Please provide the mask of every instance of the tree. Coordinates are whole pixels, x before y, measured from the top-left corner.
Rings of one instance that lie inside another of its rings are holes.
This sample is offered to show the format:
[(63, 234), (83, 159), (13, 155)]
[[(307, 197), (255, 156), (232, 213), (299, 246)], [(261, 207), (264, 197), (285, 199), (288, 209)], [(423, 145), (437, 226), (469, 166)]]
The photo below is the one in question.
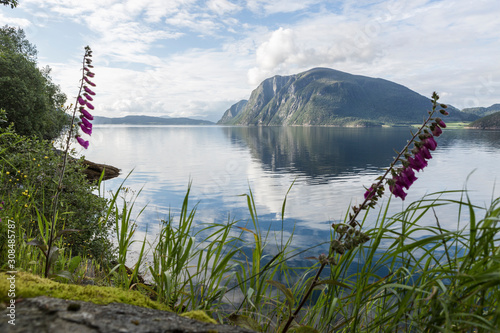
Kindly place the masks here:
[(17, 133), (29, 136), (34, 135), (43, 139), (52, 139), (59, 136), (64, 126), (68, 124), (68, 118), (63, 109), (63, 105), (67, 97), (61, 92), (59, 86), (53, 83), (50, 76), (50, 68), (38, 69), (36, 62), (36, 49), (26, 38), (23, 30), (5, 26), (0, 29), (0, 107), (6, 110), (8, 123), (13, 123)]
[(6, 6), (10, 5), (11, 7), (12, 8), (17, 7), (18, 1), (16, 0), (0, 0), (0, 4), (2, 4)]

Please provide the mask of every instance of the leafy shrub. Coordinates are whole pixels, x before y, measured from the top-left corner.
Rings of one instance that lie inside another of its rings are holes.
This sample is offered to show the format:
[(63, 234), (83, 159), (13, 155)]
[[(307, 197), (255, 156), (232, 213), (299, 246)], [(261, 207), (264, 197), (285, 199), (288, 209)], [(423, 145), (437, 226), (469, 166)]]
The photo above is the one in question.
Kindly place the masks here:
[[(62, 163), (62, 154), (54, 149), (50, 141), (25, 137), (17, 134), (11, 126), (6, 129), (0, 129), (0, 158), (2, 165), (0, 172), (0, 200), (5, 202), (5, 209), (0, 212), (0, 217), (6, 217), (14, 218), (17, 224), (29, 238), (38, 234), (37, 211), (48, 220), (52, 220), (53, 212), (53, 197), (57, 187), (58, 174)], [(67, 166), (58, 205), (58, 229), (79, 229), (79, 232), (64, 235), (64, 245), (71, 249), (74, 255), (89, 255), (101, 261), (107, 261), (112, 255), (112, 244), (108, 238), (113, 221), (109, 219), (104, 226), (100, 223), (105, 213), (107, 201), (93, 193), (97, 188), (97, 184), (91, 184), (81, 171), (84, 167), (80, 160), (70, 159)]]

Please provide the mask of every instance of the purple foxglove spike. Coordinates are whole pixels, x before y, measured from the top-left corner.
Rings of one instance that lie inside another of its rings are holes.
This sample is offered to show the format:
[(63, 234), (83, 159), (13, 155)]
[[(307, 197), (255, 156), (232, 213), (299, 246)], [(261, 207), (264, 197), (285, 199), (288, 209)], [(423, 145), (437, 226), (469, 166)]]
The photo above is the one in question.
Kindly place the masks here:
[(87, 87), (85, 86), (84, 85), (84, 90), (89, 94), (93, 96), (95, 95), (95, 93)]
[(83, 95), (87, 100), (92, 101), (93, 101), (93, 98), (89, 95), (86, 93), (83, 94)]
[(92, 133), (92, 129), (85, 126), (83, 123), (79, 123), (79, 125), (82, 131), (90, 136)]
[(86, 77), (84, 77), (84, 79), (86, 82), (88, 84), (94, 87), (97, 86)]
[(90, 110), (94, 110), (94, 106), (89, 102), (87, 100), (86, 104), (87, 106)]
[(434, 138), (432, 136), (427, 138), (422, 141), (423, 145), (427, 147), (428, 149), (432, 151), (436, 149), (437, 145), (437, 144)]
[(83, 124), (87, 127), (91, 129), (92, 129), (92, 123), (86, 118), (82, 115), (81, 114), (80, 118)]
[(84, 117), (88, 119), (88, 120), (92, 120), (94, 119), (92, 115), (86, 110), (83, 108), (81, 108), (80, 111)]
[(83, 139), (79, 136), (76, 136), (76, 139), (81, 146), (86, 149), (88, 148), (89, 144), (89, 142)]
[(421, 146), (419, 151), (418, 154), (425, 159), (431, 159), (432, 157), (427, 147), (423, 146)]
[(440, 127), (439, 126), (435, 126), (433, 130), (432, 131), (433, 136), (435, 137), (439, 137), (442, 133), (442, 131)]
[(85, 105), (86, 103), (86, 101), (80, 96), (78, 96), (78, 101), (80, 105)]

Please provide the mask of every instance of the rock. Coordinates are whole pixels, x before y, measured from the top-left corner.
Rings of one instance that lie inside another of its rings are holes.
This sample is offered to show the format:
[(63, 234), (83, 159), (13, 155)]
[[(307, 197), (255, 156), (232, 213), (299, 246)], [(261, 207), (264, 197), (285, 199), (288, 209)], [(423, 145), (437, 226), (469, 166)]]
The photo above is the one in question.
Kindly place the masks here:
[(87, 168), (83, 171), (86, 175), (90, 181), (97, 181), (100, 177), (103, 170), (106, 171), (104, 175), (103, 180), (111, 179), (117, 177), (120, 173), (120, 169), (116, 168), (116, 167), (104, 164), (95, 163), (84, 159), (83, 163)]
[(110, 332), (132, 332), (136, 333), (147, 332), (195, 333), (200, 332), (238, 333), (253, 332), (253, 331), (235, 326), (213, 324), (182, 317), (174, 313), (126, 304), (112, 303), (105, 305), (100, 305), (89, 302), (61, 299), (44, 296), (34, 297), (35, 298), (19, 299), (15, 305), (15, 325), (9, 324), (8, 309), (2, 311), (0, 325), (0, 332), (39, 333), (51, 333)]

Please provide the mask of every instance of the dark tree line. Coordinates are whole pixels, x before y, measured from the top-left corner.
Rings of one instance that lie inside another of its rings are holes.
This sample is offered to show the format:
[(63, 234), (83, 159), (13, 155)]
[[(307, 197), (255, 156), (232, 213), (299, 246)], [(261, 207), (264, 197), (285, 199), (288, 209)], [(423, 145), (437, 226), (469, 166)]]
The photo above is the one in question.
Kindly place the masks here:
[(66, 101), (66, 96), (60, 90), (59, 86), (53, 83), (50, 76), (50, 67), (38, 68), (37, 63), (37, 48), (28, 41), (22, 29), (5, 26), (0, 29), (0, 108), (6, 110), (8, 123), (1, 123), (3, 127), (13, 122), (16, 133), (29, 136), (34, 135), (43, 139), (52, 139), (58, 136), (68, 122), (68, 118), (63, 109), (63, 105)]

